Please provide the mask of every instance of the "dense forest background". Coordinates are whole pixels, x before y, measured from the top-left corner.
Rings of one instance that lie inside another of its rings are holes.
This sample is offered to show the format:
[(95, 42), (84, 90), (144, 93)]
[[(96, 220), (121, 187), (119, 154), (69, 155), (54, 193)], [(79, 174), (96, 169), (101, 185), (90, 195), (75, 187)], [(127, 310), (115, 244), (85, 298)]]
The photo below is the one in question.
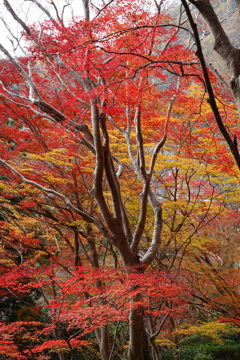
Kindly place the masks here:
[(81, 1), (82, 16), (74, 16), (73, 1), (23, 1), (20, 8), (16, 2), (3, 0), (1, 20), (10, 40), (9, 45), (0, 42), (0, 348), (0, 360), (238, 360), (240, 355), (239, 263), (240, 259), (239, 182), (240, 157), (239, 150), (240, 72), (239, 1), (181, 0), (170, 4), (166, 1)]

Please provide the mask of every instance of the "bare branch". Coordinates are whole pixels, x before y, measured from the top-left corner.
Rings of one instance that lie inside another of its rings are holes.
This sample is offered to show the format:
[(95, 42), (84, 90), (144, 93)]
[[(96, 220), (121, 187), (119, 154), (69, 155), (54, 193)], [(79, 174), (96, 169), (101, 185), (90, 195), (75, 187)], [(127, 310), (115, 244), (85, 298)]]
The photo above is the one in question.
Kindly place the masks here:
[(141, 111), (139, 107), (136, 110), (134, 118), (135, 129), (136, 133), (137, 147), (137, 154), (138, 166), (143, 177), (144, 179), (146, 176), (145, 156), (144, 154), (143, 139), (141, 125)]
[(160, 244), (162, 228), (163, 224), (162, 213), (161, 204), (157, 204), (159, 205), (155, 207), (154, 214), (154, 227), (151, 244), (150, 245), (146, 252), (140, 259), (141, 263), (148, 265), (150, 264), (156, 255), (156, 252)]
[(14, 19), (18, 22), (29, 36), (31, 36), (31, 32), (29, 28), (24, 22), (25, 21), (22, 21), (13, 9), (8, 0), (3, 0), (3, 3), (6, 8), (10, 13)]
[[(168, 127), (171, 115), (173, 105), (177, 96), (177, 94), (176, 94), (172, 96), (169, 102), (169, 104), (166, 118), (164, 130), (164, 134), (162, 138), (156, 146), (153, 152), (151, 162), (149, 174), (150, 177), (152, 177), (156, 160), (159, 152), (164, 145), (167, 138)], [(179, 79), (178, 77), (177, 88), (177, 92), (179, 88)]]

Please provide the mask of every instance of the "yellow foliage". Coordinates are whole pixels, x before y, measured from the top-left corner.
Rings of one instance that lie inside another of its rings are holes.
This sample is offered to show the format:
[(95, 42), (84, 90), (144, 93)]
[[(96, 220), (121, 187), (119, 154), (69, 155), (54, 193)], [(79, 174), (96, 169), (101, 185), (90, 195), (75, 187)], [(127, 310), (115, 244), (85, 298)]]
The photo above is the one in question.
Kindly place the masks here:
[(66, 225), (73, 227), (77, 226), (81, 227), (85, 227), (86, 226), (86, 222), (83, 220), (76, 220), (74, 221), (69, 223)]
[(223, 343), (223, 342), (221, 338), (226, 335), (232, 335), (240, 332), (240, 329), (239, 329), (228, 323), (223, 323), (215, 321), (216, 322), (203, 323), (200, 325), (196, 326), (192, 326), (181, 328), (177, 330), (176, 329), (176, 334), (183, 335), (191, 335), (197, 333), (203, 336), (206, 336), (211, 338), (214, 342), (219, 343)]
[(29, 157), (32, 159), (46, 161), (54, 165), (61, 166), (67, 166), (72, 167), (72, 163), (68, 161), (73, 158), (71, 157), (66, 157), (66, 152), (67, 150), (63, 148), (57, 148), (43, 154), (29, 154)]
[(156, 343), (161, 346), (170, 347), (174, 347), (176, 346), (173, 342), (168, 339), (156, 339)]

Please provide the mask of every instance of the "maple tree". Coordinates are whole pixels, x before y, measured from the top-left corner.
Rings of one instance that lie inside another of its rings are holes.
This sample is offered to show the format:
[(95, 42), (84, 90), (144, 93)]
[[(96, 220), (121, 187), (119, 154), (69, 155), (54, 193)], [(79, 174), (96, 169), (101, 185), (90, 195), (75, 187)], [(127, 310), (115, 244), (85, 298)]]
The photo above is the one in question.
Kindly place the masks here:
[[(221, 275), (213, 262), (219, 259), (211, 253), (211, 226), (228, 214), (230, 205), (239, 200), (238, 175), (234, 151), (227, 151), (206, 94), (198, 59), (195, 53), (179, 41), (179, 30), (189, 31), (162, 10), (160, 4), (142, 1), (118, 1), (100, 5), (83, 1), (84, 17), (64, 21), (63, 15), (53, 1), (49, 8), (36, 0), (30, 1), (48, 18), (41, 23), (29, 24), (21, 19), (9, 1), (4, 0), (5, 7), (21, 27), (27, 52), (21, 56), (16, 56), (2, 44), (0, 109), (1, 113), (1, 246), (0, 253), (1, 267), (0, 294), (5, 307), (2, 317), (4, 335), (0, 350), (7, 359), (50, 359), (55, 356), (60, 360), (86, 357), (106, 360), (127, 356), (131, 360), (161, 359), (163, 342), (159, 334), (166, 329), (176, 330), (190, 305), (198, 306), (192, 298), (202, 296), (202, 307), (206, 305), (217, 311), (215, 285), (217, 290), (221, 287), (227, 308), (232, 269)], [(230, 93), (224, 93), (216, 87), (218, 109), (238, 138), (237, 111), (230, 102)], [(204, 282), (210, 272), (213, 286), (202, 295)], [(193, 264), (193, 258), (204, 270), (200, 277)], [(8, 302), (16, 303), (10, 320)], [(212, 84), (217, 83), (214, 74), (209, 74)], [(237, 315), (230, 310), (227, 315), (231, 318)], [(222, 249), (220, 244), (216, 244), (216, 253)], [(226, 254), (226, 264), (233, 263)]]

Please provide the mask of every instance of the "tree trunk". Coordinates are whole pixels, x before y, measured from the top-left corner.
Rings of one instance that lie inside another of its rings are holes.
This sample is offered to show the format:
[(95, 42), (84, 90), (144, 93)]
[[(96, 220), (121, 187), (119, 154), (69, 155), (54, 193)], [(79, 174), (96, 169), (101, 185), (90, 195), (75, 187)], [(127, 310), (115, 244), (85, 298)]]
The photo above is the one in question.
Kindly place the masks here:
[[(191, 3), (194, 4), (204, 18), (207, 23), (212, 34), (215, 40), (214, 49), (221, 57), (224, 62), (228, 68), (231, 79), (230, 83), (233, 94), (239, 113), (240, 113), (240, 56), (240, 49), (235, 48), (231, 43), (229, 38), (225, 32), (220, 21), (213, 8), (209, 0), (190, 0)], [(240, 1), (237, 1), (239, 6)]]
[(109, 336), (109, 332), (108, 325), (103, 325), (100, 330), (101, 332), (101, 336), (100, 347), (99, 345), (102, 360), (109, 360), (110, 353)]
[[(133, 309), (130, 311), (129, 320), (129, 335), (130, 339), (129, 348), (129, 360), (149, 360), (151, 359), (147, 336), (144, 325), (142, 311), (139, 309)], [(137, 300), (138, 299), (132, 299), (133, 302)]]
[[(234, 48), (224, 31), (209, 1), (210, 0), (188, 0), (197, 7), (208, 23), (215, 39), (215, 49), (222, 57), (225, 61), (232, 75), (231, 85), (235, 98), (236, 104), (240, 111), (240, 66), (238, 60), (240, 54), (240, 50)], [(209, 96), (209, 103), (212, 109), (218, 127), (230, 149), (232, 154), (239, 169), (240, 169), (240, 155), (237, 135), (232, 136), (229, 130), (223, 121), (215, 99), (215, 97), (204, 57), (196, 23), (193, 19), (191, 11), (186, 0), (181, 0), (184, 7), (195, 38), (197, 49), (196, 53), (200, 61), (207, 91)]]
[(151, 344), (152, 349), (153, 357), (154, 360), (162, 360), (161, 350), (160, 349), (157, 345), (153, 337), (152, 339), (150, 338), (149, 337), (149, 341)]
[(240, 15), (240, 0), (236, 0), (237, 5), (238, 7), (239, 13)]
[(108, 325), (103, 325), (103, 326), (95, 331), (98, 342), (101, 359), (102, 360), (110, 360), (110, 352), (109, 333)]

